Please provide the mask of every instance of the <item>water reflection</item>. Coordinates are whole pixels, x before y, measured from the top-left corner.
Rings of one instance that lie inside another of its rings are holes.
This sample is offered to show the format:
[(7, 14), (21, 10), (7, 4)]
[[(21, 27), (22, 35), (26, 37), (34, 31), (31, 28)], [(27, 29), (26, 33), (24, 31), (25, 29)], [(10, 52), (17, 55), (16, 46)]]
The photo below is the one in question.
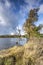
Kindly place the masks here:
[(17, 44), (16, 43), (17, 41), (19, 45), (25, 45), (23, 44), (27, 42), (27, 39), (25, 38), (19, 39), (21, 38), (0, 38), (0, 51), (2, 49), (6, 49), (11, 47)]

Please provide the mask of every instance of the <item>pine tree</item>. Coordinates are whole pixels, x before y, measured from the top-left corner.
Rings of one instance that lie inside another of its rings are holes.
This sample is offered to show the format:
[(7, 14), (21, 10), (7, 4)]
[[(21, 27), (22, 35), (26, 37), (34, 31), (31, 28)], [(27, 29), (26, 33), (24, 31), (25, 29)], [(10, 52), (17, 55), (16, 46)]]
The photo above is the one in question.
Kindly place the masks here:
[(35, 36), (40, 32), (37, 31), (41, 28), (35, 26), (37, 25), (33, 24), (38, 21), (38, 14), (39, 8), (36, 9), (31, 9), (29, 15), (27, 20), (26, 18), (26, 21), (23, 26), (23, 28), (28, 35), (30, 39)]

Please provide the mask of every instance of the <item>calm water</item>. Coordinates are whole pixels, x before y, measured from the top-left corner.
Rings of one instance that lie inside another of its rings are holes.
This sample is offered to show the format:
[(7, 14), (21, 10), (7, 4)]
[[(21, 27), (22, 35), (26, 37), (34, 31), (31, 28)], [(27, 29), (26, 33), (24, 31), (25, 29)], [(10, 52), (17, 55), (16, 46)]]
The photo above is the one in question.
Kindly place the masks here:
[(18, 45), (24, 45), (27, 41), (27, 39), (25, 38), (19, 39), (21, 38), (0, 38), (0, 50), (9, 48), (17, 44), (15, 43), (18, 42)]

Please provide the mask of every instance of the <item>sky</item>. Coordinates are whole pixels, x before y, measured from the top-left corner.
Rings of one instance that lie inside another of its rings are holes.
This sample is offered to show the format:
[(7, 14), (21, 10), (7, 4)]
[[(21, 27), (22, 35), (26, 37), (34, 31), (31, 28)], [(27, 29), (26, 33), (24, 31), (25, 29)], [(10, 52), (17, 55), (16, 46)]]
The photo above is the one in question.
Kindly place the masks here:
[(31, 9), (38, 8), (39, 6), (39, 12), (38, 13), (39, 17), (37, 22), (36, 25), (43, 24), (43, 0), (0, 0), (0, 35), (7, 34), (11, 34), (12, 35), (18, 32), (16, 31), (18, 28), (18, 26), (21, 30), (21, 34), (25, 34), (24, 33), (22, 29), (22, 27), (28, 16), (28, 14)]

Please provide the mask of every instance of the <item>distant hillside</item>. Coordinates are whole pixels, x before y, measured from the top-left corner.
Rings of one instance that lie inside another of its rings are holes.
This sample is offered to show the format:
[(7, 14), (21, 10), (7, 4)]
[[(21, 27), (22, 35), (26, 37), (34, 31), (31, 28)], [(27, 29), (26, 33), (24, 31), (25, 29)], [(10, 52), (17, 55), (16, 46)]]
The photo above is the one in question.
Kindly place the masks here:
[(43, 42), (42, 44), (40, 43), (35, 43), (36, 41), (35, 42), (31, 41), (30, 41), (23, 46), (15, 46), (12, 48), (8, 48), (10, 49), (0, 51), (0, 65), (43, 65)]

